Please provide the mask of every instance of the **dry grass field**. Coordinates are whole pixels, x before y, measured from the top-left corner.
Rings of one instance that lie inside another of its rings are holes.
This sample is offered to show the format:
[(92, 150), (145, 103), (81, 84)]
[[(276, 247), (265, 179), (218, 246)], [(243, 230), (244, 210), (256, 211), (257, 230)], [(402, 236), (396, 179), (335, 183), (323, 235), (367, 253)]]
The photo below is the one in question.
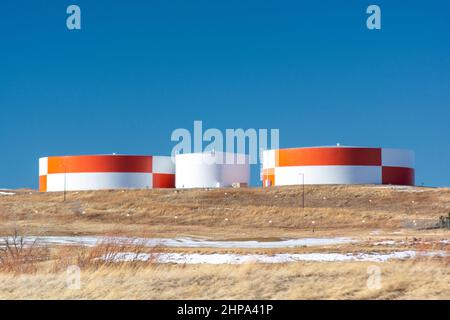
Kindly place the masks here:
[(371, 289), (367, 286), (368, 276), (367, 269), (374, 264), (362, 262), (342, 263), (294, 263), (282, 265), (152, 265), (132, 266), (125, 264), (118, 266), (104, 266), (86, 269), (82, 272), (80, 289), (71, 289), (67, 287), (67, 272), (47, 272), (43, 271), (27, 274), (0, 273), (0, 298), (5, 299), (450, 299), (449, 286), (450, 273), (448, 264), (431, 261), (404, 261), (378, 264), (381, 269), (381, 277), (380, 288)]
[(30, 190), (22, 190), (11, 196), (0, 196), (0, 234), (6, 234), (18, 226), (25, 234), (90, 235), (110, 234), (132, 236), (172, 236), (193, 235), (220, 238), (283, 237), (303, 236), (311, 233), (314, 221), (315, 231), (325, 234), (352, 234), (367, 230), (381, 229), (385, 230), (406, 229), (416, 229), (437, 222), (440, 216), (447, 216), (450, 211), (450, 189), (426, 188), (398, 188), (367, 186), (305, 186), (305, 209), (302, 208), (302, 187), (281, 187), (267, 188), (192, 190), (148, 190), (69, 192), (64, 203), (62, 193), (51, 193), (43, 194)]
[[(410, 188), (367, 186), (305, 186), (305, 208), (302, 208), (302, 187), (195, 190), (143, 190), (80, 192), (69, 192), (64, 202), (62, 193), (41, 194), (32, 190), (14, 190), (15, 195), (0, 195), (0, 237), (9, 236), (17, 229), (20, 236), (112, 236), (169, 238), (174, 237), (189, 237), (222, 240), (273, 240), (291, 238), (349, 237), (358, 241), (354, 243), (308, 247), (266, 249), (260, 248), (154, 248), (116, 244), (112, 245), (100, 244), (89, 248), (77, 246), (33, 246), (0, 252), (0, 299), (223, 299), (450, 299), (449, 243), (450, 231), (436, 227), (441, 216), (448, 216), (450, 209), (450, 188)], [(163, 252), (257, 254), (304, 253), (388, 253), (402, 250), (413, 250), (424, 254), (413, 259), (379, 262), (357, 261), (335, 262), (314, 262), (308, 261), (274, 264), (247, 263), (238, 265), (184, 264), (160, 264), (153, 261), (114, 262), (98, 258), (110, 253), (127, 252), (159, 254)], [(71, 264), (81, 268), (81, 285), (79, 289), (69, 288), (67, 269)], [(370, 287), (371, 271), (375, 266), (380, 273), (380, 287)], [(445, 255), (431, 257), (425, 254), (438, 250)], [(393, 242), (387, 246), (376, 242)]]

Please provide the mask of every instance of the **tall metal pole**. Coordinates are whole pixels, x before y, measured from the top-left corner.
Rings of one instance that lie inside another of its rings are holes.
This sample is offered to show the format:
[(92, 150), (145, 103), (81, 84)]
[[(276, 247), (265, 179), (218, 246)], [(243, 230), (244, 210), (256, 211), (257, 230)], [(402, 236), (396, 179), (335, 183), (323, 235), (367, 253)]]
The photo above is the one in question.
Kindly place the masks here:
[(304, 209), (305, 205), (305, 186), (304, 173), (299, 173), (300, 176), (301, 174), (302, 180), (302, 209)]
[(63, 201), (64, 203), (66, 200), (66, 179), (67, 169), (65, 165), (66, 164), (62, 164), (62, 165), (64, 169), (64, 180), (63, 195), (64, 196)]
[(64, 171), (65, 169), (64, 174), (64, 203), (66, 200), (66, 177), (67, 171), (65, 165), (64, 167)]
[(302, 207), (304, 210), (305, 206), (305, 188), (304, 173), (302, 175), (302, 186), (303, 184), (302, 191)]

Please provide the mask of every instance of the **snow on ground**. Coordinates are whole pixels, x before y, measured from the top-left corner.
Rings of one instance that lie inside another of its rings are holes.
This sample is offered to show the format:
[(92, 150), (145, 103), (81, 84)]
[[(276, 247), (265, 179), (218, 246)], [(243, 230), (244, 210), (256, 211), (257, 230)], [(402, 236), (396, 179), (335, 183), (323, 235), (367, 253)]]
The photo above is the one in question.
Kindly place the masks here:
[[(392, 259), (409, 259), (418, 256), (448, 256), (448, 254), (442, 251), (421, 252), (411, 251), (399, 251), (390, 253), (307, 253), (301, 254), (297, 253), (263, 254), (228, 254), (222, 253), (214, 254), (182, 253), (142, 253), (138, 254), (129, 252), (115, 253), (110, 256), (103, 256), (102, 259), (114, 262), (137, 261), (146, 261), (151, 260), (158, 263), (193, 264), (229, 264), (258, 263), (285, 263), (301, 261), (332, 262), (359, 261), (382, 262)], [(35, 242), (39, 245), (72, 245), (93, 246), (103, 243), (112, 243), (120, 245), (142, 245), (151, 247), (194, 248), (289, 248), (304, 246), (320, 246), (342, 244), (356, 242), (356, 240), (338, 237), (334, 238), (315, 238), (287, 239), (276, 241), (219, 241), (191, 238), (137, 238), (115, 237), (94, 237), (50, 236), (46, 237), (23, 237), (24, 244), (31, 244)], [(386, 240), (373, 243), (377, 245), (391, 245), (397, 243), (392, 240)], [(441, 243), (447, 243), (447, 240), (442, 240)], [(3, 242), (0, 238), (0, 247)]]
[(12, 192), (0, 191), (0, 195), (14, 195), (16, 194)]
[(420, 189), (414, 186), (393, 185), (392, 185), (377, 185), (373, 186), (369, 186), (372, 188), (387, 189), (398, 191), (401, 192), (422, 192), (426, 191), (424, 189)]
[[(162, 253), (152, 254), (142, 253), (138, 254), (127, 252), (115, 254), (114, 256), (103, 256), (102, 259), (114, 262), (145, 261), (151, 260), (157, 263), (192, 264), (233, 264), (256, 263), (266, 263), (270, 264), (279, 263), (286, 263), (303, 261), (320, 262), (336, 262), (357, 261), (384, 262), (393, 259), (409, 259), (414, 258), (419, 255), (414, 251), (401, 251), (386, 254), (372, 253), (360, 253), (356, 254), (350, 253), (343, 254), (339, 253), (318, 253), (296, 254), (275, 254), (271, 255), (255, 254), (205, 254), (173, 253)], [(447, 254), (440, 252), (427, 252), (425, 256), (447, 256)]]
[[(303, 247), (324, 246), (354, 243), (358, 242), (358, 240), (343, 237), (327, 238), (313, 238), (283, 239), (276, 241), (258, 241), (254, 240), (246, 241), (218, 241), (188, 237), (182, 238), (139, 238), (117, 237), (73, 236), (44, 236), (40, 237), (24, 237), (23, 242), (28, 245), (35, 243), (42, 246), (47, 245), (70, 245), (93, 246), (101, 244), (136, 245), (151, 247), (188, 248), (208, 248), (239, 249), (265, 249), (288, 248)], [(387, 239), (368, 243), (377, 246), (412, 245), (418, 244), (435, 243), (432, 241), (421, 241), (419, 242)], [(435, 242), (446, 245), (450, 244), (450, 240), (446, 239)], [(0, 247), (4, 241), (3, 239), (7, 239), (11, 242), (12, 238), (4, 237), (0, 237)]]
[(377, 245), (394, 245), (398, 243), (394, 240), (386, 240), (384, 241), (375, 242), (372, 244)]
[(333, 238), (315, 238), (287, 239), (276, 241), (218, 241), (190, 238), (137, 238), (115, 237), (84, 237), (62, 236), (46, 236), (41, 237), (24, 237), (24, 243), (31, 244), (35, 242), (40, 245), (75, 245), (94, 246), (101, 243), (134, 244), (139, 245), (143, 245), (151, 247), (157, 246), (162, 247), (187, 248), (269, 248), (289, 248), (307, 246), (315, 246), (334, 245), (354, 242), (356, 241), (349, 238), (343, 238), (339, 237)]
[(388, 240), (384, 240), (382, 241), (374, 242), (373, 245), (377, 246), (384, 245), (388, 246), (395, 245), (406, 245), (425, 244), (431, 244), (435, 243), (446, 244), (444, 245), (450, 244), (450, 240), (441, 240), (436, 242), (432, 241), (402, 241)]

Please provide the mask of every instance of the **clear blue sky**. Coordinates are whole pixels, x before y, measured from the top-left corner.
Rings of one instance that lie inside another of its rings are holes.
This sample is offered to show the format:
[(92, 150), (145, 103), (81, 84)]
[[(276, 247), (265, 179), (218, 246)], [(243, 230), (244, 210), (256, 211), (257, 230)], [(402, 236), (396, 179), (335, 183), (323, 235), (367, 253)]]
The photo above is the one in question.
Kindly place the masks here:
[[(416, 183), (437, 186), (450, 185), (450, 1), (363, 1), (197, 0), (121, 1), (53, 0), (7, 0), (0, 3), (0, 188), (38, 187), (38, 157), (50, 155), (112, 153), (153, 154), (169, 154), (174, 144), (169, 137), (175, 128), (192, 128), (194, 120), (202, 120), (206, 128), (279, 128), (281, 147), (340, 144), (410, 148), (416, 151)], [(369, 31), (366, 27), (366, 9), (369, 4), (379, 4), (382, 11), (382, 31)], [(69, 31), (66, 27), (66, 7), (71, 4), (80, 5), (82, 12), (82, 31)], [(252, 180), (255, 185), (260, 177), (255, 166)]]

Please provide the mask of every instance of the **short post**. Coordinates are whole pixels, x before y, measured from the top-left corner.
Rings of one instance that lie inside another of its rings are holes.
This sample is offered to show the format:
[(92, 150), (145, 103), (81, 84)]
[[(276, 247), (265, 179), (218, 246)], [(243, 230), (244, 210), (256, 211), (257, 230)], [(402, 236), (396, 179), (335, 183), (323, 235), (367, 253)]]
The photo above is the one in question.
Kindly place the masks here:
[(447, 229), (449, 229), (450, 231), (450, 213), (449, 211), (448, 217), (446, 219), (447, 225)]

